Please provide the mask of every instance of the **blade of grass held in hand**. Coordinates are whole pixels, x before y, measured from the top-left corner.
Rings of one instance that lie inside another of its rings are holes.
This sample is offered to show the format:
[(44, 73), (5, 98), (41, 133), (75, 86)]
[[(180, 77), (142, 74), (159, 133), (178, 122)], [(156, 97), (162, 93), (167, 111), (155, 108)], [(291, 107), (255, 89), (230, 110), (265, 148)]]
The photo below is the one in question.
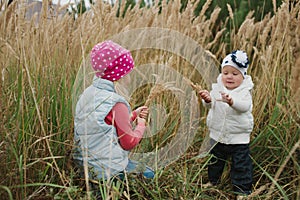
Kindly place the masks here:
[(190, 80), (190, 84), (192, 88), (198, 92), (203, 89), (202, 88), (199, 84), (195, 83), (197, 84), (195, 84), (191, 81)]

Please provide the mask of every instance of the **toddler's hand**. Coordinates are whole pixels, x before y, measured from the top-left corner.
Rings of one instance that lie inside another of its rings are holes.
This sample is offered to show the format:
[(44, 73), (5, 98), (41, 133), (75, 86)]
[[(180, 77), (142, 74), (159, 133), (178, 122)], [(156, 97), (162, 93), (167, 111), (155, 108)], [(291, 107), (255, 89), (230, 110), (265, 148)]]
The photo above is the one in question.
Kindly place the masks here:
[(211, 102), (211, 98), (210, 93), (206, 90), (200, 90), (198, 93), (201, 98), (207, 103), (210, 103)]
[(233, 102), (232, 97), (230, 97), (230, 95), (223, 92), (221, 92), (222, 100), (222, 101), (226, 103), (230, 106), (232, 106)]

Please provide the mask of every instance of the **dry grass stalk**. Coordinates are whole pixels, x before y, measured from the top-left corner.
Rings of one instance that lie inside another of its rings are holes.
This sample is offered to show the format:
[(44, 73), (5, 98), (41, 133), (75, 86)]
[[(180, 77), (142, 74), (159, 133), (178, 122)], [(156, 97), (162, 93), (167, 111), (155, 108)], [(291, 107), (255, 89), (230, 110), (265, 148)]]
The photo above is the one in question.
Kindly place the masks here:
[[(252, 37), (257, 33), (257, 26), (254, 25), (254, 20), (253, 13), (255, 12), (250, 12), (247, 16), (243, 23), (240, 26), (236, 35), (237, 39), (233, 42), (236, 43), (233, 45), (237, 48), (243, 49), (243, 50), (247, 52), (251, 52), (252, 51), (252, 47), (256, 44), (256, 37)], [(243, 42), (243, 41), (247, 41), (248, 42)]]
[(158, 96), (162, 94), (162, 92), (166, 89), (160, 84), (155, 84), (151, 89), (149, 94), (145, 103), (145, 105), (149, 107), (152, 101)]
[(289, 35), (291, 39), (291, 45), (293, 52), (294, 63), (291, 70), (291, 86), (292, 94), (292, 99), (294, 103), (293, 107), (295, 107), (299, 109), (300, 95), (300, 31), (299, 22), (300, 20), (298, 14), (300, 10), (299, 8), (297, 13), (297, 10), (291, 13), (290, 19), (291, 18), (290, 30), (294, 31), (290, 31)]
[(155, 84), (151, 89), (149, 94), (146, 100), (145, 105), (149, 107), (150, 106), (152, 101), (156, 99), (157, 97), (161, 95), (166, 91), (168, 90), (176, 93), (177, 92), (184, 92), (178, 88), (176, 88), (172, 82), (168, 82), (166, 83), (155, 83)]
[(273, 198), (273, 197), (272, 193), (274, 192), (275, 184), (278, 181), (281, 174), (285, 168), (288, 162), (291, 158), (292, 156), (300, 146), (300, 138), (294, 145), (291, 150), (290, 150), (288, 155), (280, 166), (274, 177), (274, 181), (273, 181), (272, 185), (271, 185), (267, 195), (267, 199), (269, 199)]
[[(295, 62), (295, 63), (292, 68), (292, 75), (291, 88), (293, 96), (294, 102), (300, 102), (300, 57), (298, 57)], [(300, 55), (300, 52), (299, 53)]]
[(217, 7), (213, 10), (213, 11), (210, 17), (210, 28), (212, 29), (217, 21), (218, 18), (221, 11), (221, 8)]
[(269, 184), (265, 184), (267, 185), (263, 185), (259, 187), (259, 188), (254, 190), (254, 192), (249, 195), (248, 198), (249, 199), (256, 197), (263, 192), (269, 188)]
[(189, 81), (189, 83), (193, 89), (197, 92), (201, 91), (202, 89), (201, 85), (197, 84), (195, 84), (191, 81)]
[(227, 3), (226, 6), (227, 4), (227, 10), (228, 8), (229, 15), (232, 21), (233, 19), (234, 21), (234, 16), (233, 11), (230, 5), (230, 4)]
[(226, 30), (226, 28), (221, 29), (223, 30), (218, 31), (213, 41), (209, 43), (206, 45), (206, 49), (210, 49), (214, 46), (213, 45), (217, 44), (217, 43), (219, 40), (223, 35), (223, 34)]
[(212, 1), (213, 0), (207, 0), (203, 6), (200, 13), (199, 14), (199, 18), (203, 19), (202, 20), (202, 22), (206, 19), (205, 14), (210, 5)]
[(261, 23), (260, 27), (262, 30), (262, 34), (259, 35), (259, 42), (263, 48), (266, 44), (268, 40), (269, 42), (270, 33), (273, 26), (274, 18), (270, 19), (270, 15), (267, 15), (264, 19), (264, 20), (259, 23)]
[(276, 0), (272, 0), (273, 8), (273, 12), (276, 13), (276, 6), (277, 8), (276, 4)]

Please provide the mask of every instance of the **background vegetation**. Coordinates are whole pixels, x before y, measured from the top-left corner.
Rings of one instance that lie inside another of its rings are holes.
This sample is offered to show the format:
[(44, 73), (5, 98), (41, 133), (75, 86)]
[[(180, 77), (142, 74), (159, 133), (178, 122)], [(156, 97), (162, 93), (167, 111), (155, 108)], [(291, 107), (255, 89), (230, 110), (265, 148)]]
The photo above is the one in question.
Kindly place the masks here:
[[(76, 74), (83, 58), (87, 55), (93, 45), (123, 31), (136, 28), (151, 27), (167, 28), (178, 31), (196, 40), (218, 62), (233, 49), (245, 49), (251, 60), (249, 71), (254, 80), (255, 88), (253, 95), (255, 124), (251, 144), (254, 172), (253, 199), (300, 199), (300, 169), (299, 165), (300, 121), (299, 111), (300, 81), (300, 3), (296, 1), (288, 1), (268, 3), (252, 5), (252, 1), (233, 1), (226, 5), (216, 1), (203, 1), (162, 1), (150, 7), (137, 6), (124, 12), (127, 4), (123, 3), (113, 6), (102, 3), (96, 4), (92, 9), (94, 16), (89, 11), (84, 13), (76, 19), (69, 15), (55, 16), (44, 3), (40, 17), (36, 15), (29, 19), (25, 18), (25, 8), (17, 8), (15, 2), (0, 15), (0, 64), (1, 68), (0, 97), (0, 199), (92, 199), (93, 197), (86, 192), (83, 181), (78, 180), (73, 169), (68, 163), (70, 150), (72, 146), (73, 123), (71, 93)], [(206, 111), (202, 109), (201, 126), (192, 146), (179, 160), (164, 168), (158, 170), (156, 178), (152, 181), (129, 177), (130, 181), (123, 185), (101, 187), (103, 197), (114, 199), (232, 199), (233, 195), (231, 191), (228, 173), (224, 173), (224, 178), (220, 188), (206, 189), (201, 186), (207, 181), (206, 165), (209, 158), (195, 159), (206, 133), (205, 122)], [(144, 63), (165, 61), (183, 74), (188, 76), (190, 64), (179, 58), (169, 59), (172, 55), (159, 51), (133, 52), (137, 67)], [(200, 74), (191, 76), (192, 81), (203, 84)], [(125, 13), (122, 17), (118, 17), (117, 12)]]

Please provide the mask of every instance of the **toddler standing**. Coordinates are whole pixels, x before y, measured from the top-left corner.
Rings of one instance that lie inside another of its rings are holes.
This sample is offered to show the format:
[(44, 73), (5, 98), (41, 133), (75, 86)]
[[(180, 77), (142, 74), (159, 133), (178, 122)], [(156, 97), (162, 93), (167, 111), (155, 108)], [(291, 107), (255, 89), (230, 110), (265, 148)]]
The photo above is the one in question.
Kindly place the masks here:
[(252, 91), (254, 85), (252, 81), (251, 76), (247, 75), (247, 70), (249, 63), (249, 61), (246, 53), (240, 50), (232, 52), (224, 58), (221, 65), (222, 71), (217, 79), (217, 83), (213, 84), (210, 93), (206, 90), (200, 90), (199, 94), (205, 107), (209, 108), (209, 112), (207, 118), (207, 124), (209, 131), (210, 140), (213, 145), (211, 152), (213, 156), (208, 167), (208, 175), (209, 181), (208, 185), (217, 185), (220, 181), (221, 176), (227, 159), (231, 157), (231, 168), (230, 175), (233, 186), (233, 190), (241, 196), (237, 196), (240, 198), (251, 193), (252, 181), (252, 162), (249, 149), (250, 135), (253, 129), (252, 102), (251, 89)]

